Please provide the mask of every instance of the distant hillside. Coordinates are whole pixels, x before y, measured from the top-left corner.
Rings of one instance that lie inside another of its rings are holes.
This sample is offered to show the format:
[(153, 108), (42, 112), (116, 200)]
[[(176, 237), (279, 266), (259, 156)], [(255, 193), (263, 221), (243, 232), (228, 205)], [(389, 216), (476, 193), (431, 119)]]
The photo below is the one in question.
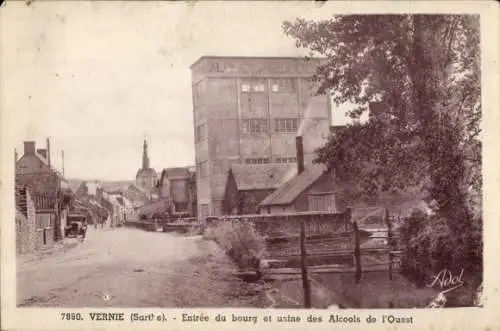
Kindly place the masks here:
[(104, 180), (93, 180), (73, 179), (68, 179), (68, 184), (70, 188), (73, 192), (75, 192), (83, 181), (92, 182), (98, 182), (102, 188), (106, 191), (112, 191), (120, 189), (125, 189), (130, 185), (135, 183), (135, 181), (133, 180), (110, 181)]

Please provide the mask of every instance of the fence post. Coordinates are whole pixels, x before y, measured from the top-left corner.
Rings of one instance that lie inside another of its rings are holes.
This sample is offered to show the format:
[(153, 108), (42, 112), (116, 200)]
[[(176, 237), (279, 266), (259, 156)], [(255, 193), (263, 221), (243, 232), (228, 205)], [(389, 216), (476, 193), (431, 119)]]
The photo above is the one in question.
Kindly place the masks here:
[(354, 242), (354, 246), (355, 270), (355, 283), (358, 284), (360, 283), (362, 272), (361, 265), (360, 248), (359, 231), (358, 226), (356, 221), (355, 220), (352, 224), (353, 228)]
[(345, 212), (344, 219), (344, 231), (349, 231), (349, 223), (352, 222), (353, 212), (351, 207), (347, 207)]
[(306, 263), (306, 251), (305, 240), (306, 242), (305, 233), (305, 225), (304, 221), (301, 222), (300, 236), (300, 240), (301, 262), (301, 266), (302, 280), (304, 296), (304, 308), (311, 308), (311, 294)]
[(388, 242), (387, 242), (389, 249), (389, 264), (388, 268), (389, 276), (389, 280), (393, 280), (392, 270), (393, 264), (393, 258), (392, 249), (393, 245), (392, 238), (392, 223), (390, 219), (389, 220), (388, 210), (389, 209), (385, 208), (384, 213), (384, 220), (387, 226), (388, 230)]

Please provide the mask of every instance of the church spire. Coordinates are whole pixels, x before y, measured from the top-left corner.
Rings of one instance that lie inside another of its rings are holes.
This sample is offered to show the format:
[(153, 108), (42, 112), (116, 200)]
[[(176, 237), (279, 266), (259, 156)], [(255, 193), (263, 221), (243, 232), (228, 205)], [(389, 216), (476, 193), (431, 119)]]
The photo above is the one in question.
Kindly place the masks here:
[(147, 142), (145, 138), (143, 145), (143, 151), (142, 168), (145, 169), (149, 169), (150, 165), (149, 166), (148, 148)]

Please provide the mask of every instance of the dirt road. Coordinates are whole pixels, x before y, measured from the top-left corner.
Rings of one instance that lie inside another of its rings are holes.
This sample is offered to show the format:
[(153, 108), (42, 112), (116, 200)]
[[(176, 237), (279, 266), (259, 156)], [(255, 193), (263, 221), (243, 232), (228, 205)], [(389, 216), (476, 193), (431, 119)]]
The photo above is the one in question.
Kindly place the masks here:
[(89, 229), (85, 241), (68, 251), (60, 251), (40, 259), (22, 259), (18, 260), (17, 281), (18, 304), (22, 306), (55, 307), (193, 307), (227, 306), (264, 307), (268, 304), (257, 285), (244, 283), (232, 276), (234, 267), (221, 250), (212, 242), (205, 241), (198, 236), (188, 237), (166, 233), (157, 233), (128, 228), (110, 229)]

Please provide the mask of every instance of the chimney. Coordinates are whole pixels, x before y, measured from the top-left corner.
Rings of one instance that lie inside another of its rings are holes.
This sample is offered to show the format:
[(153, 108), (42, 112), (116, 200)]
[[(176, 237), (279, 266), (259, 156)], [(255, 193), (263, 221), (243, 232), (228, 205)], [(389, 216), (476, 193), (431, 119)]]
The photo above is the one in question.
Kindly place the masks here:
[(49, 138), (46, 138), (47, 152), (47, 159), (49, 167), (50, 170), (51, 168), (51, 155), (50, 142)]
[(304, 161), (303, 142), (303, 137), (301, 136), (297, 136), (296, 139), (296, 150), (297, 166), (297, 170), (298, 174), (299, 174), (304, 171), (305, 166), (304, 165)]
[(25, 141), (24, 144), (24, 155), (35, 155), (35, 142), (33, 141)]
[(47, 149), (37, 149), (37, 153), (41, 156), (46, 160), (47, 160)]

